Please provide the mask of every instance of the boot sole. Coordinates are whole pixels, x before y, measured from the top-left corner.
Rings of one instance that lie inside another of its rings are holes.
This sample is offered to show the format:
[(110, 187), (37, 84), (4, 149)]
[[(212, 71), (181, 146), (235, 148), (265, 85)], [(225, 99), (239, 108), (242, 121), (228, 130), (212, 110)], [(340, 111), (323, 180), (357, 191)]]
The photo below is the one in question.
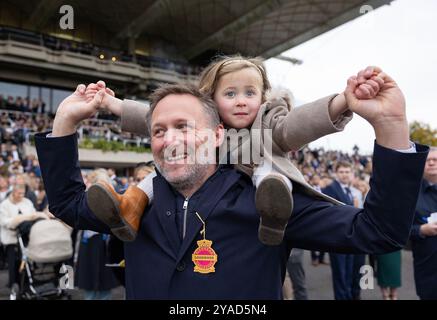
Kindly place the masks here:
[(125, 220), (121, 215), (119, 209), (119, 202), (113, 196), (103, 185), (96, 183), (89, 188), (87, 192), (87, 202), (89, 207), (99, 220), (105, 223), (110, 228), (112, 233), (118, 238), (123, 241), (129, 242), (135, 240), (137, 233)]
[[(287, 225), (293, 209), (293, 200), (288, 187), (284, 181), (280, 178), (272, 175), (262, 181), (256, 191), (255, 198), (256, 207), (261, 217), (258, 233), (258, 238), (263, 244), (272, 246), (281, 244), (283, 240), (285, 229)], [(273, 226), (282, 226), (280, 227), (271, 227)]]

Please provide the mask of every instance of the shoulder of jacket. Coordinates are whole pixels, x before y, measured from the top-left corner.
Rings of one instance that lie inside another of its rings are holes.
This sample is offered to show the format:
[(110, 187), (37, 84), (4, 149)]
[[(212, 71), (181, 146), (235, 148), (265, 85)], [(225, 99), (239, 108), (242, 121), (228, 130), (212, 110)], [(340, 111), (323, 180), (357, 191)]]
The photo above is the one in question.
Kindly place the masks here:
[(294, 97), (292, 93), (289, 89), (282, 87), (274, 87), (266, 93), (266, 101), (268, 104), (272, 104), (273, 106), (280, 105), (286, 105), (289, 110), (293, 109), (294, 101)]

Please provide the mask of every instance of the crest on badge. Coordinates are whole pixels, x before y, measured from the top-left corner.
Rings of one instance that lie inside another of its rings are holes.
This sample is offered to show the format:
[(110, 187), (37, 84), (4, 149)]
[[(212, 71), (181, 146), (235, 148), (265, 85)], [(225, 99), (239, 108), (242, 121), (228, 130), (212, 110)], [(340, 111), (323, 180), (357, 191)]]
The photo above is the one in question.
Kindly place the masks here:
[(212, 241), (203, 239), (198, 241), (197, 242), (198, 247), (192, 255), (192, 260), (195, 265), (194, 272), (197, 272), (205, 274), (215, 272), (214, 266), (217, 261), (217, 255), (211, 246), (212, 246)]

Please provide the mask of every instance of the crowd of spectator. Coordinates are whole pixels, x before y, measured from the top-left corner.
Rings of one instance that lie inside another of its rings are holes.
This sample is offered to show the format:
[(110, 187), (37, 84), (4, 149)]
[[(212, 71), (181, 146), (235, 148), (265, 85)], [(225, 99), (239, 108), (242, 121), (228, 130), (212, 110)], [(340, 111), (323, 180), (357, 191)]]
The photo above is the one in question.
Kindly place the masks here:
[[(26, 98), (9, 96), (0, 93), (0, 142), (2, 146), (2, 158), (4, 162), (8, 160), (5, 151), (12, 149), (17, 149), (20, 156), (23, 151), (22, 147), (23, 143), (28, 142), (31, 135), (37, 132), (47, 131), (52, 128), (54, 115), (45, 111), (45, 107), (46, 103), (40, 99), (36, 99), (30, 100), (27, 96)], [(148, 140), (130, 133), (121, 131), (121, 126), (119, 118), (107, 112), (101, 111), (93, 118), (83, 122), (83, 124), (79, 129), (80, 139), (85, 138), (93, 140), (99, 140), (127, 142), (135, 144), (148, 146)]]
[(340, 151), (325, 151), (324, 148), (311, 148), (306, 147), (291, 154), (291, 158), (295, 164), (303, 174), (306, 180), (313, 186), (318, 186), (322, 189), (333, 182), (333, 177), (335, 177), (335, 171), (336, 165), (340, 162), (347, 162), (352, 164), (355, 177), (354, 183), (355, 187), (361, 185), (359, 189), (362, 187), (362, 183), (368, 183), (372, 170), (372, 156), (360, 154), (358, 147), (354, 147), (354, 153), (348, 153)]
[(5, 109), (13, 111), (27, 112), (45, 114), (46, 103), (41, 99), (34, 98), (32, 100), (28, 97), (21, 97), (5, 96), (2, 94), (0, 94), (0, 109)]

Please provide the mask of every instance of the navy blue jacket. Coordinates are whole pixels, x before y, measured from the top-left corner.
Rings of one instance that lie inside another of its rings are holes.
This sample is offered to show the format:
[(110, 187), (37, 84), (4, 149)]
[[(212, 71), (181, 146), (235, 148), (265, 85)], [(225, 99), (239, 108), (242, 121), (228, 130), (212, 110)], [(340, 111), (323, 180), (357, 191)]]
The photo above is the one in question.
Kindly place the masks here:
[(335, 199), (347, 204), (353, 205), (353, 203), (351, 203), (351, 201), (344, 192), (342, 187), (338, 181), (334, 180), (333, 182), (322, 190), (323, 193), (330, 196)]
[(422, 299), (437, 299), (437, 236), (429, 237), (422, 236), (419, 234), (420, 226), (427, 223), (427, 218), (432, 213), (437, 212), (437, 185), (432, 186), (425, 180), (423, 180), (417, 204), (415, 217), (411, 235), (411, 240), (414, 263), (414, 272), (417, 295)]
[[(285, 240), (280, 246), (264, 246), (257, 238), (259, 219), (254, 202), (255, 189), (249, 177), (229, 166), (221, 166), (191, 198), (188, 205), (187, 233), (182, 241), (175, 219), (184, 199), (179, 193), (175, 192), (160, 174), (154, 180), (154, 201), (145, 211), (137, 239), (133, 242), (125, 244), (127, 299), (281, 299), (287, 260), (292, 247), (316, 250), (346, 253), (383, 253), (400, 249), (408, 239), (428, 148), (417, 145), (418, 153), (404, 154), (375, 145), (374, 156), (374, 174), (364, 210), (348, 206), (338, 206), (310, 198), (296, 188), (294, 195), (294, 210), (286, 231)], [(76, 135), (48, 139), (44, 133), (35, 136), (36, 145), (51, 212), (71, 226), (103, 232), (110, 232), (92, 213), (86, 204), (85, 189), (80, 172)], [(200, 234), (202, 224), (193, 212), (198, 212), (206, 222), (206, 238), (213, 241), (213, 248), (218, 256), (215, 273), (203, 274), (193, 272), (192, 254), (197, 247), (196, 241), (202, 238)]]

